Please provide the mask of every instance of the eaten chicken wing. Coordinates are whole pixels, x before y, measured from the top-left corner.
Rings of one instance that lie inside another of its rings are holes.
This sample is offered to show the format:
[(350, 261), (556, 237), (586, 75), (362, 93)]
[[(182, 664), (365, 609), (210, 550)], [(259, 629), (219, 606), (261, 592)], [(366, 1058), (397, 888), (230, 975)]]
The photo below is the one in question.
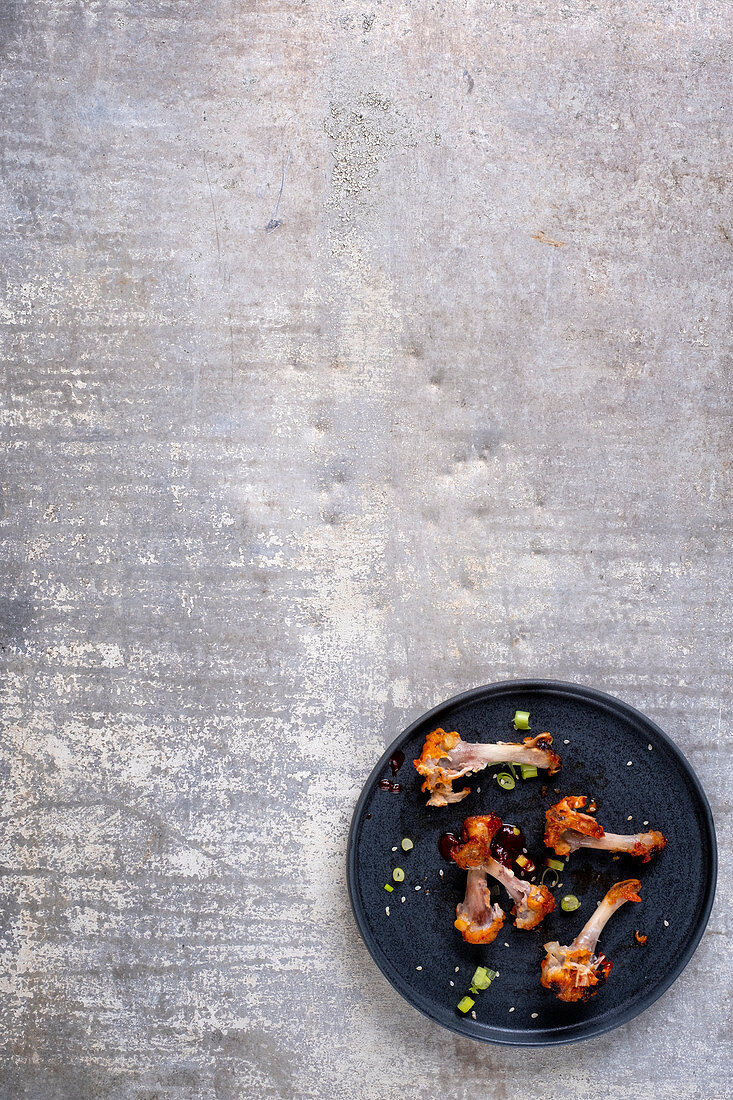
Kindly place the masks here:
[(556, 940), (545, 944), (546, 955), (541, 964), (541, 984), (564, 1002), (586, 1001), (596, 994), (607, 978), (613, 964), (601, 953), (595, 954), (596, 945), (601, 932), (613, 913), (627, 901), (640, 902), (638, 894), (641, 884), (637, 878), (615, 883), (610, 889), (585, 926), (570, 946), (561, 946)]
[(587, 796), (568, 796), (546, 811), (545, 845), (554, 849), (556, 854), (565, 856), (580, 848), (591, 848), (613, 852), (623, 852), (647, 862), (666, 846), (666, 839), (662, 833), (656, 830), (632, 835), (623, 835), (607, 833), (597, 820), (589, 814), (580, 812), (588, 803)]
[(491, 943), (497, 936), (504, 922), (505, 916), (504, 912), (498, 904), (492, 904), (485, 871), (479, 868), (473, 868), (468, 871), (465, 900), (457, 906), (455, 926), (461, 933), (466, 942), (477, 944), (481, 943), (486, 944)]
[(496, 814), (468, 817), (464, 822), (462, 833), (463, 843), (454, 847), (451, 857), (459, 866), (469, 871), (480, 871), (491, 876), (503, 885), (514, 902), (512, 913), (515, 917), (514, 923), (516, 928), (528, 930), (537, 927), (547, 914), (555, 908), (555, 899), (549, 890), (543, 885), (532, 884), (516, 875), (509, 867), (498, 861), (492, 848), (492, 840), (503, 824)]
[(548, 732), (525, 738), (522, 743), (506, 743), (486, 744), (463, 742), (457, 732), (447, 732), (441, 728), (429, 734), (426, 738), (420, 757), (414, 760), (415, 769), (425, 778), (421, 790), (432, 792), (427, 805), (441, 806), (460, 801), (470, 793), (468, 786), (456, 792), (452, 787), (453, 780), (472, 774), (494, 764), (505, 763), (534, 765), (548, 770), (551, 774), (559, 770), (561, 763), (560, 757), (551, 751), (552, 737)]

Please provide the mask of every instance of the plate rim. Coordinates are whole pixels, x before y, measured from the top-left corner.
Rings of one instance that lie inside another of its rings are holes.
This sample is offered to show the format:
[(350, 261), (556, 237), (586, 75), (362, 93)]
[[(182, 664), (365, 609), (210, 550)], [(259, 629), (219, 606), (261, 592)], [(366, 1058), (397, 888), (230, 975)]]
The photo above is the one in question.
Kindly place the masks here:
[[(678, 745), (656, 722), (624, 700), (593, 687), (561, 680), (525, 678), (499, 681), (468, 689), (444, 700), (420, 715), (390, 743), (364, 782), (351, 819), (346, 848), (346, 874), (349, 902), (358, 930), (370, 956), (388, 982), (405, 1001), (424, 1016), (443, 1028), (464, 1038), (496, 1045), (542, 1047), (564, 1045), (596, 1037), (624, 1025), (643, 1013), (669, 989), (689, 963), (707, 928), (716, 893), (718, 870), (717, 838), (712, 810), (702, 785), (694, 769)], [(704, 901), (698, 912), (697, 922), (688, 943), (664, 977), (629, 1010), (616, 1020), (603, 1022), (603, 1018), (580, 1025), (586, 1029), (583, 1033), (535, 1038), (528, 1032), (497, 1036), (474, 1033), (461, 1026), (460, 1018), (450, 1022), (440, 1019), (425, 1007), (416, 1003), (408, 993), (409, 987), (389, 961), (380, 958), (381, 948), (366, 921), (356, 898), (356, 858), (355, 835), (373, 785), (397, 748), (411, 737), (416, 728), (447, 708), (487, 695), (496, 695), (511, 691), (539, 691), (569, 695), (602, 705), (651, 728), (676, 758), (689, 778), (700, 804), (710, 852), (710, 871), (705, 887)]]

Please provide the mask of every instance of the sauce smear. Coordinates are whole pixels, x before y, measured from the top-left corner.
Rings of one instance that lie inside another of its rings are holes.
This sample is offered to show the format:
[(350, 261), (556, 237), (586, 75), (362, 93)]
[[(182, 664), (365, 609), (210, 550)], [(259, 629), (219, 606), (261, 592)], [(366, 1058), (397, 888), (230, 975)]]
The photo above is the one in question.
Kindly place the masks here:
[(461, 838), (450, 832), (445, 832), (438, 838), (438, 846), (441, 856), (448, 862), (452, 862), (453, 853), (462, 843)]
[(389, 759), (389, 763), (392, 773), (393, 778), (396, 776), (405, 759), (405, 753), (398, 749)]
[(402, 792), (402, 785), (393, 781), (388, 779), (380, 779), (377, 785), (379, 789), (395, 793)]
[[(536, 871), (535, 864), (526, 853), (527, 845), (526, 837), (521, 829), (516, 826), (505, 824), (498, 829), (491, 842), (491, 853), (498, 862), (512, 870), (517, 877), (527, 877)], [(527, 862), (524, 866), (516, 862), (518, 856), (523, 856)]]

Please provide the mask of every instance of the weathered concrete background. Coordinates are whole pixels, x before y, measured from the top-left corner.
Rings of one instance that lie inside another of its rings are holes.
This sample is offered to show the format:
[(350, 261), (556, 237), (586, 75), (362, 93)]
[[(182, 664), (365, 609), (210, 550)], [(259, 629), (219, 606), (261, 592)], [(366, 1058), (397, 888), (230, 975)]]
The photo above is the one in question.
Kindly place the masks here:
[(556, 676), (606, 688), (648, 712), (680, 743), (708, 788), (725, 852), (730, 852), (727, 670), (725, 349), (732, 233), (724, 172), (729, 8), (722, 0), (340, 3), (332, 1), (4, 0), (2, 14), (4, 457), (3, 691), (0, 970), (3, 1099), (455, 1098), (725, 1097), (730, 1063), (726, 923), (732, 898), (723, 881), (708, 935), (681, 980), (637, 1022), (607, 1037), (551, 1053), (478, 1048), (425, 1022), (382, 980), (358, 938), (345, 899), (343, 853), (353, 801), (383, 746), (426, 707), (467, 686), (516, 675)]

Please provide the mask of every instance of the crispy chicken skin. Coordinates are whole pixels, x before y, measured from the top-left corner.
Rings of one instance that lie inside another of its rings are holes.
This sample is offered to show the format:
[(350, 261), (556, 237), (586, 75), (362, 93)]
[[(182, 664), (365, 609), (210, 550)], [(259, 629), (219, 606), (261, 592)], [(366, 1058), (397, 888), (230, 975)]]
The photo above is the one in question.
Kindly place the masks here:
[(588, 1001), (606, 980), (613, 964), (602, 954), (594, 954), (598, 939), (606, 923), (617, 909), (628, 901), (639, 902), (640, 880), (630, 879), (614, 884), (572, 944), (566, 947), (555, 941), (544, 944), (546, 955), (541, 964), (541, 984), (561, 1000), (568, 1002)]
[(551, 750), (552, 737), (548, 732), (525, 738), (522, 743), (506, 743), (486, 744), (463, 742), (457, 732), (447, 732), (440, 728), (427, 735), (421, 754), (414, 762), (414, 766), (424, 779), (421, 790), (431, 792), (427, 805), (443, 806), (462, 800), (471, 792), (468, 786), (456, 792), (452, 787), (453, 780), (475, 773), (490, 765), (499, 763), (530, 764), (546, 769), (552, 774), (560, 769), (561, 763), (560, 757)]
[(632, 835), (623, 835), (607, 833), (596, 819), (589, 814), (581, 812), (589, 802), (586, 796), (567, 796), (546, 811), (545, 845), (561, 856), (566, 856), (580, 848), (591, 848), (613, 852), (622, 852), (647, 862), (666, 846), (666, 839), (662, 833), (656, 830)]
[(586, 796), (567, 796), (546, 811), (545, 845), (554, 849), (558, 855), (567, 855), (574, 850), (569, 839), (565, 839), (568, 832), (581, 834), (596, 839), (602, 838), (605, 830), (592, 815), (578, 812), (587, 805), (588, 800)]
[(460, 801), (470, 793), (470, 788), (466, 787), (459, 791), (453, 791), (451, 784), (454, 779), (465, 773), (451, 767), (450, 752), (461, 743), (459, 735), (455, 732), (447, 732), (440, 728), (427, 735), (420, 757), (413, 761), (415, 768), (425, 779), (420, 790), (432, 792), (427, 805), (441, 806)]
[(477, 866), (486, 859), (493, 858), (490, 849), (491, 842), (502, 824), (502, 819), (496, 814), (490, 813), (485, 815), (476, 815), (467, 817), (464, 821), (461, 832), (463, 843), (455, 849), (453, 859), (462, 867)]
[(496, 814), (471, 816), (464, 821), (462, 833), (463, 844), (454, 849), (453, 859), (461, 867), (471, 872), (478, 870), (493, 877), (503, 885), (514, 902), (512, 913), (515, 917), (514, 926), (520, 929), (529, 930), (538, 926), (547, 914), (555, 908), (555, 898), (545, 886), (533, 884), (516, 876), (513, 871), (496, 860), (491, 853), (491, 841), (503, 822)]
[(468, 870), (465, 900), (457, 906), (455, 926), (461, 933), (465, 941), (474, 944), (489, 944), (496, 938), (504, 922), (505, 916), (504, 912), (498, 904), (492, 904), (485, 871), (479, 868)]

